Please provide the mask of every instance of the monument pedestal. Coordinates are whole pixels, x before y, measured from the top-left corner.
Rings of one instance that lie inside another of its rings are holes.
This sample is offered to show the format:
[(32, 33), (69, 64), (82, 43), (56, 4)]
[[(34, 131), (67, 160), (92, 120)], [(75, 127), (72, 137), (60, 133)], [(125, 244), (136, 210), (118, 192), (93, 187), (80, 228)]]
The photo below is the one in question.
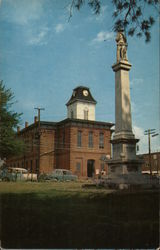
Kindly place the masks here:
[(112, 160), (108, 161), (109, 169), (108, 168), (108, 173), (110, 177), (116, 175), (127, 174), (136, 173), (134, 172), (141, 174), (141, 164), (144, 162), (136, 156), (136, 144), (139, 140), (138, 139), (130, 138), (126, 138), (122, 137), (124, 138), (118, 138), (111, 140), (111, 142), (113, 146), (113, 156)]

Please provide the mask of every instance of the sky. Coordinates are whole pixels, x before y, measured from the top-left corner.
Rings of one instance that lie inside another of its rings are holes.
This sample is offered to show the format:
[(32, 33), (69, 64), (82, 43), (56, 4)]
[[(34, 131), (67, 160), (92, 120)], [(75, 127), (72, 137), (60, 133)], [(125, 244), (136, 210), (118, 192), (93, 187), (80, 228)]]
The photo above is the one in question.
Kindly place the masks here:
[[(86, 5), (79, 11), (73, 10), (72, 16), (69, 21), (69, 5), (72, 0), (0, 0), (0, 78), (8, 89), (10, 87), (14, 94), (16, 102), (11, 109), (22, 114), (21, 128), (23, 128), (25, 121), (32, 123), (37, 112), (34, 108), (39, 107), (46, 108), (41, 113), (41, 120), (46, 121), (59, 121), (67, 118), (67, 109), (65, 105), (72, 95), (72, 90), (78, 86), (82, 85), (90, 88), (91, 93), (97, 102), (96, 109), (96, 121), (115, 122), (115, 86), (114, 73), (111, 66), (116, 62), (116, 49), (115, 34), (113, 31), (113, 21), (112, 14), (114, 10), (110, 0), (102, 0), (101, 13), (99, 16), (94, 15), (92, 10)], [(139, 145), (140, 153), (148, 153), (148, 138), (144, 135), (144, 131), (148, 129), (155, 129), (160, 134), (160, 110), (159, 55), (159, 23), (158, 16), (156, 16), (156, 22), (153, 27), (151, 32), (152, 38), (150, 43), (146, 44), (144, 40), (133, 37), (127, 37), (128, 47), (128, 59), (132, 66), (130, 73), (130, 87), (133, 131), (136, 137), (140, 139)], [(160, 151), (160, 135), (152, 138), (151, 139), (151, 152)]]

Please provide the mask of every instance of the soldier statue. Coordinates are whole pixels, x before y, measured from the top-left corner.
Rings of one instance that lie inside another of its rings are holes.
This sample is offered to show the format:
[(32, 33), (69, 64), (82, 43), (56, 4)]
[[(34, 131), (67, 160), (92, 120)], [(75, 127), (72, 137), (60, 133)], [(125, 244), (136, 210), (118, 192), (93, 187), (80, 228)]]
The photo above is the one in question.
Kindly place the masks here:
[(117, 44), (117, 62), (121, 61), (122, 60), (127, 60), (127, 43), (125, 35), (124, 36), (123, 31), (119, 31), (117, 34), (116, 40)]

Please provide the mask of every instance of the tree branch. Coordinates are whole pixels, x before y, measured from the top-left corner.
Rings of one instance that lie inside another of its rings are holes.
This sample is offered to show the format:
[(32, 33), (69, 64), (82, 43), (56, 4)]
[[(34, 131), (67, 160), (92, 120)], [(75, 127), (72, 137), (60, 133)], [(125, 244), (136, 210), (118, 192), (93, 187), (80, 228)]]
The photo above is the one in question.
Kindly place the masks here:
[(75, 0), (72, 0), (69, 11), (69, 15), (68, 22), (69, 22), (72, 16), (72, 10), (75, 4)]

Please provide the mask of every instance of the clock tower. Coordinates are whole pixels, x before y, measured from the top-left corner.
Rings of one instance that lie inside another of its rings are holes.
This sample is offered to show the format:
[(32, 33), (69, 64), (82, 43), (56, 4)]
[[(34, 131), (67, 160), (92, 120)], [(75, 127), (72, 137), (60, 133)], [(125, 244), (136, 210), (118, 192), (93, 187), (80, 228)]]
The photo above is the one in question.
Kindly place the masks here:
[(90, 120), (95, 121), (95, 107), (97, 102), (95, 100), (92, 96), (89, 88), (84, 86), (79, 86), (74, 89), (73, 90), (72, 95), (70, 99), (67, 103), (66, 105), (67, 107), (68, 118), (77, 119)]

